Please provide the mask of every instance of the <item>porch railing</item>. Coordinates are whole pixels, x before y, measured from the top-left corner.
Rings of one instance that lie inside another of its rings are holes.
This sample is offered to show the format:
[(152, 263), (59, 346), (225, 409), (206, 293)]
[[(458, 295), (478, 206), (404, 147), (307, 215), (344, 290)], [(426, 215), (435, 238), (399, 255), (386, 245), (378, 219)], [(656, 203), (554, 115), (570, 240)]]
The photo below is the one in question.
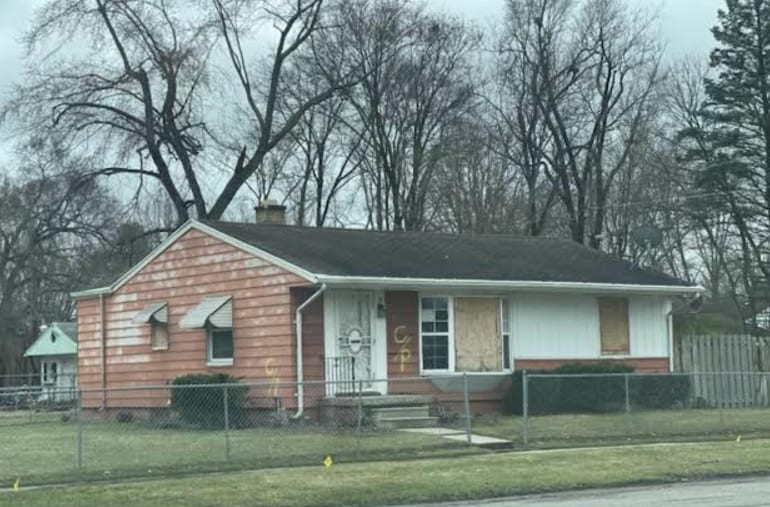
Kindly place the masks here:
[(325, 378), (326, 382), (331, 386), (334, 394), (355, 393), (356, 389), (356, 372), (355, 357), (348, 356), (342, 357), (327, 357), (325, 360), (325, 369), (326, 373)]

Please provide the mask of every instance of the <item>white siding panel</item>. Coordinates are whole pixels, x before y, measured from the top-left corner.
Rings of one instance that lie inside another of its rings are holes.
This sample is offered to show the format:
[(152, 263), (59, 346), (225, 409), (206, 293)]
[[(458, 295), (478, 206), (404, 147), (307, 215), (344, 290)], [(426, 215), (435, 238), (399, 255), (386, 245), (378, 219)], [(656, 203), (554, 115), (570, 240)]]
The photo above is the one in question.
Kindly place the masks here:
[(637, 296), (629, 298), (629, 322), (630, 352), (633, 357), (664, 357), (668, 355), (668, 343), (667, 314), (670, 302), (667, 298), (648, 296)]
[(520, 359), (538, 359), (559, 358), (588, 359), (598, 357), (600, 349), (598, 308), (595, 297), (578, 295), (513, 294), (511, 298), (511, 326), (514, 357)]

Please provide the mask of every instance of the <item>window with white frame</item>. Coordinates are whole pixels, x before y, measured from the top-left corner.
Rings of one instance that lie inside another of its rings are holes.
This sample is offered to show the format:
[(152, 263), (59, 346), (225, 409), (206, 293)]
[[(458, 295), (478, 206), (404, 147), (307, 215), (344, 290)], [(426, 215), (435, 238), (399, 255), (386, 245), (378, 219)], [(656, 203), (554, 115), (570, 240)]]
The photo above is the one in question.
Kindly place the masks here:
[(52, 384), (56, 383), (57, 377), (57, 372), (58, 366), (56, 362), (48, 361), (44, 361), (42, 364), (42, 382), (45, 384)]
[(209, 325), (207, 336), (207, 357), (209, 365), (220, 366), (228, 366), (233, 364), (233, 336), (231, 328), (217, 328)]
[(512, 367), (511, 350), (510, 313), (509, 303), (507, 299), (502, 298), (500, 307), (501, 311), (501, 330), (503, 359), (503, 368), (510, 371)]
[(451, 356), (452, 352), (450, 316), (450, 298), (432, 296), (421, 298), (420, 303), (421, 366), (423, 371), (450, 370), (452, 366)]

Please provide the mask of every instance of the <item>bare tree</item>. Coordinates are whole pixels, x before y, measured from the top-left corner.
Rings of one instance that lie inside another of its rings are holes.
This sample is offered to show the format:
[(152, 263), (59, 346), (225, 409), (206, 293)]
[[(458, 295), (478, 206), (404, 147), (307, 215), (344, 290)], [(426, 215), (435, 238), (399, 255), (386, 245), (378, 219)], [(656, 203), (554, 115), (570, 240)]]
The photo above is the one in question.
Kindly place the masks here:
[(24, 168), (24, 179), (11, 180), (6, 177), (0, 183), (0, 375), (21, 372), (23, 351), (35, 335), (39, 324), (48, 320), (68, 318), (72, 310), (72, 303), (68, 292), (89, 282), (90, 273), (82, 266), (82, 252), (91, 251), (103, 241), (105, 232), (112, 229), (117, 212), (112, 201), (103, 190), (92, 181), (85, 180), (75, 172), (57, 172), (56, 177), (48, 174), (55, 166), (31, 155)]
[[(24, 85), (20, 85), (6, 113), (16, 113), (36, 134), (52, 131), (66, 139), (70, 148), (103, 161), (92, 175), (133, 175), (140, 186), (147, 180), (161, 187), (173, 205), (179, 224), (188, 219), (192, 208), (197, 217), (220, 218), (247, 181), (260, 169), (309, 109), (331, 97), (343, 85), (329, 81), (304, 102), (291, 104), (292, 111), (278, 111), (279, 98), (285, 90), (284, 68), (319, 30), (323, 0), (244, 1), (240, 0), (164, 0), (50, 0), (39, 12), (26, 38), (29, 67)], [(269, 30), (276, 37), (264, 60), (248, 54), (247, 47)]]
[(363, 164), (367, 178), (367, 191), (372, 209), (374, 227), (414, 230), (425, 227), (425, 205), (438, 162), (444, 155), (442, 142), (447, 126), (465, 114), (473, 98), (473, 87), (470, 74), (469, 59), (478, 42), (478, 36), (461, 22), (447, 17), (428, 14), (422, 9), (397, 0), (377, 1), (354, 0), (344, 3), (339, 17), (343, 38), (338, 44), (352, 49), (350, 57), (356, 66), (359, 85), (348, 94), (358, 117), (349, 126), (364, 139), (370, 159)]
[(600, 248), (607, 212), (607, 201), (613, 181), (626, 164), (639, 134), (645, 127), (661, 75), (660, 69), (661, 45), (651, 32), (651, 20), (643, 11), (633, 10), (619, 0), (591, 0), (584, 2), (569, 0), (509, 0), (511, 26), (524, 27), (525, 35), (513, 34), (522, 57), (538, 80), (536, 97), (549, 138), (549, 149), (544, 152), (547, 173), (568, 216), (572, 240)]

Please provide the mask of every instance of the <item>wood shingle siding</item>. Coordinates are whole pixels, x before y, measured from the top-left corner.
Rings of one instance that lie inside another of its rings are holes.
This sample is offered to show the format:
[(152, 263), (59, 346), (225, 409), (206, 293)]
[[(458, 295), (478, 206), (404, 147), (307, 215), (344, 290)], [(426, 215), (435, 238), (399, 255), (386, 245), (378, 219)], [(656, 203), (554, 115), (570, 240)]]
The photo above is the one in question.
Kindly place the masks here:
[[(295, 381), (293, 315), (291, 311), (291, 287), (306, 285), (305, 279), (194, 229), (183, 235), (112, 294), (104, 296), (106, 344), (106, 382), (109, 387), (163, 385), (178, 376), (214, 370), (224, 372), (247, 381), (268, 382), (278, 379), (283, 382)], [(208, 368), (206, 364), (206, 331), (202, 329), (180, 329), (179, 322), (184, 315), (199, 304), (205, 296), (232, 296), (234, 361), (231, 367)], [(79, 362), (80, 384), (84, 390), (102, 388), (102, 367), (99, 314), (100, 297), (78, 299)], [(168, 350), (156, 351), (151, 350), (151, 325), (131, 323), (137, 313), (154, 301), (168, 302), (169, 340)], [(114, 392), (107, 396), (107, 406), (134, 406), (138, 399), (124, 392)], [(85, 408), (93, 408), (101, 397), (84, 395)], [(147, 400), (152, 406), (160, 406), (163, 397), (153, 396)]]

